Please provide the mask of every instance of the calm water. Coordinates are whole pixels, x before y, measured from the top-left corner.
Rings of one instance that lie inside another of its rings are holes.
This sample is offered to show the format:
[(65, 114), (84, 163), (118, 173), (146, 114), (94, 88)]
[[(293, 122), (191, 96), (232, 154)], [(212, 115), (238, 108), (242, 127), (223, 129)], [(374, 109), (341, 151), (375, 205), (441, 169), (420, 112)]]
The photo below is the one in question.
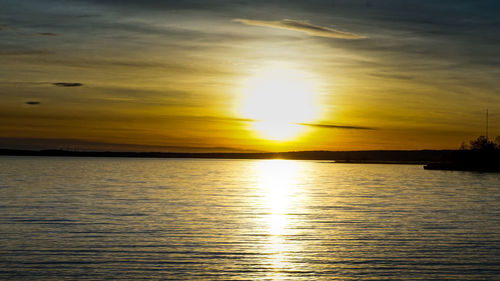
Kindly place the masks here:
[(0, 157), (0, 279), (27, 280), (98, 279), (229, 280), (500, 280), (500, 175), (463, 172), (425, 171), (421, 166), (336, 164), (312, 161), (256, 160), (135, 159)]

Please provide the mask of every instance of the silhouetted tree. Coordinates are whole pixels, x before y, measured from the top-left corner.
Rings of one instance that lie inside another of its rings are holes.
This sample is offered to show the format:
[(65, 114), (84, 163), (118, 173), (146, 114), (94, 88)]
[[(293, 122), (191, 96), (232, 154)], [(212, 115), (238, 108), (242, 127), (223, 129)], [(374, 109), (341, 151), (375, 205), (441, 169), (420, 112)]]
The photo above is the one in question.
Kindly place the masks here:
[(481, 136), (474, 140), (470, 140), (470, 144), (469, 148), (473, 150), (494, 150), (498, 147), (497, 146), (495, 143), (484, 136)]
[(483, 136), (481, 136), (476, 139), (472, 140), (467, 144), (465, 142), (461, 144), (460, 150), (453, 154), (453, 158), (451, 161), (456, 169), (475, 170), (500, 170), (500, 136), (495, 138), (495, 142)]
[(469, 149), (469, 146), (465, 143), (467, 142), (462, 142), (460, 148), (460, 150), (465, 150)]
[(500, 149), (500, 136), (497, 136), (495, 139), (495, 141), (496, 149)]
[(443, 158), (443, 164), (438, 164), (427, 168), (429, 169), (459, 170), (470, 171), (493, 172), (500, 172), (500, 137), (496, 137), (494, 142), (483, 135), (476, 139), (472, 140), (467, 143), (463, 142), (459, 150), (455, 151), (445, 158)]

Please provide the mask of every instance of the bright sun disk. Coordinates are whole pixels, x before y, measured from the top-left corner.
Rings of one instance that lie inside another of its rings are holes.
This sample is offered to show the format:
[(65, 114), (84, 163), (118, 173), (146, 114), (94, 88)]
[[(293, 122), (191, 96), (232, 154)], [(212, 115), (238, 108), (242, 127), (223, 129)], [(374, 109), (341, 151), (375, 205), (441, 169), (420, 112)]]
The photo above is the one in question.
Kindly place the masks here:
[(295, 68), (282, 66), (272, 66), (260, 70), (253, 76), (247, 80), (244, 86), (244, 96), (241, 102), (241, 114), (247, 118), (254, 120), (253, 128), (260, 137), (271, 140), (278, 140), (280, 141), (293, 139), (305, 130), (304, 126), (298, 125), (301, 123), (307, 123), (317, 118), (318, 112), (316, 97), (316, 92), (313, 81), (307, 74)]

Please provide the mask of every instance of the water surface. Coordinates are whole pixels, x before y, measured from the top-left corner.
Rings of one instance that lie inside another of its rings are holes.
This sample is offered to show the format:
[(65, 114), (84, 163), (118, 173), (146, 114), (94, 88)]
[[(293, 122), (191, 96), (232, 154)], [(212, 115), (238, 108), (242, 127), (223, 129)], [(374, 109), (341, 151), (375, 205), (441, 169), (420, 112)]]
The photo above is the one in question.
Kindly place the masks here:
[(0, 157), (0, 279), (27, 280), (102, 279), (227, 280), (498, 280), (500, 273), (500, 175), (464, 172), (426, 171), (416, 165), (376, 165), (336, 164), (314, 161), (87, 158), (26, 157)]

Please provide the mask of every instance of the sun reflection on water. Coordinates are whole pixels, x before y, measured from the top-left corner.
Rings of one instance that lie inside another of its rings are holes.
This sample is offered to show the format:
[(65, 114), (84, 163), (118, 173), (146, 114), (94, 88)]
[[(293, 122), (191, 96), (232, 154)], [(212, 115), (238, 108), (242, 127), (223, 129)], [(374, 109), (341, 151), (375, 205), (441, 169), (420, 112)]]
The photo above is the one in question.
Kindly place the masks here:
[(260, 194), (262, 209), (265, 210), (264, 221), (265, 229), (268, 239), (263, 250), (268, 255), (271, 269), (270, 276), (273, 280), (280, 280), (284, 278), (283, 272), (292, 268), (292, 266), (289, 261), (289, 253), (298, 250), (294, 244), (286, 239), (294, 234), (293, 219), (291, 212), (296, 208), (300, 202), (300, 188), (299, 184), (302, 173), (302, 167), (300, 162), (287, 160), (269, 160), (267, 161), (259, 161), (257, 167), (257, 174), (258, 191)]

